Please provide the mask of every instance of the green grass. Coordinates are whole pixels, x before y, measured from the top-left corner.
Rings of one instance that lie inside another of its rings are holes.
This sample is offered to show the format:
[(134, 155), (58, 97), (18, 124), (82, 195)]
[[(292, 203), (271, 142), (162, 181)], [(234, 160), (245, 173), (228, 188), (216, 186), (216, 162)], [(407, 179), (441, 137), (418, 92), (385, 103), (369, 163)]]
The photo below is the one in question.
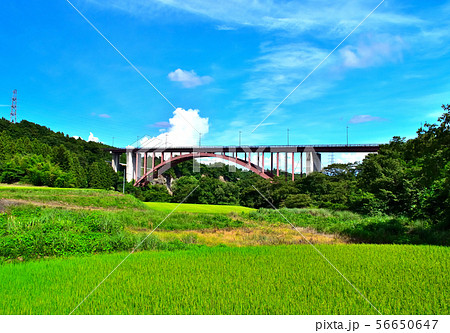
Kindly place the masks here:
[[(46, 257), (63, 256), (129, 250), (133, 248), (152, 230), (159, 224), (158, 230), (192, 230), (234, 228), (242, 227), (245, 223), (220, 214), (173, 213), (166, 219), (167, 213), (148, 209), (144, 210), (96, 210), (52, 208), (38, 207), (30, 205), (9, 206), (5, 213), (0, 213), (0, 261), (20, 258), (26, 260)], [(169, 244), (163, 243), (155, 236), (151, 236), (143, 245), (143, 249), (151, 249), (184, 248), (183, 243)]]
[[(322, 314), (378, 314), (310, 245), (231, 248), (198, 248), (186, 251), (139, 252), (132, 255), (78, 308), (75, 314)], [(450, 289), (448, 282), (450, 248), (430, 246), (390, 245), (318, 245), (319, 250), (384, 314), (439, 314), (450, 315), (449, 303)], [(0, 265), (0, 314), (68, 314), (116, 266), (120, 263), (127, 253), (116, 253), (89, 257), (38, 261), (25, 263)]]
[(257, 211), (255, 209), (241, 206), (223, 205), (194, 204), (180, 204), (176, 203), (154, 202), (145, 202), (144, 204), (151, 209), (168, 213), (172, 210), (179, 205), (179, 207), (175, 210), (178, 212), (201, 213), (214, 214), (228, 214), (233, 212), (238, 213)]
[(10, 186), (0, 185), (0, 199), (6, 199), (32, 201), (42, 203), (54, 203), (84, 207), (91, 207), (111, 209), (146, 209), (145, 205), (131, 195), (124, 195), (114, 191), (110, 191), (90, 189), (77, 189), (55, 188), (24, 186)]

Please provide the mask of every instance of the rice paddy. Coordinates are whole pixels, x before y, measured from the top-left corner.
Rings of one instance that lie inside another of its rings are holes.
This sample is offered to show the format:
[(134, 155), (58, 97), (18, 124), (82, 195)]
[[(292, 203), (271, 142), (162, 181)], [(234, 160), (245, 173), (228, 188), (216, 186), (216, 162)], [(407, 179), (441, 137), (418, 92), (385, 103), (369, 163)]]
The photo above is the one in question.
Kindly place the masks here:
[[(312, 314), (378, 314), (310, 245), (231, 248), (219, 247), (172, 252), (142, 252), (133, 254), (73, 314)], [(428, 246), (386, 245), (318, 245), (318, 247), (374, 305), (382, 314), (449, 314), (449, 248)], [(0, 293), (0, 314), (68, 314), (127, 254), (118, 253), (81, 258), (59, 259), (0, 266), (0, 279), (2, 286)]]

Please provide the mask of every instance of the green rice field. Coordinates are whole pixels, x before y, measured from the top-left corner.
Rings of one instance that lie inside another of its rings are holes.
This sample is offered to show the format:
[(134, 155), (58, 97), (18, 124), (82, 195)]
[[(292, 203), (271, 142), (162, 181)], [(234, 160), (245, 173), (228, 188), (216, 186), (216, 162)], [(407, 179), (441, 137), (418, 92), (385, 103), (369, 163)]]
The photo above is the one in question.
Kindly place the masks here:
[[(202, 247), (185, 251), (134, 252), (73, 314), (306, 314), (378, 314), (310, 245), (230, 248), (226, 247)], [(449, 248), (433, 246), (387, 245), (317, 245), (318, 249), (384, 314), (450, 314), (449, 301), (450, 294), (449, 277)], [(0, 314), (69, 314), (84, 298), (128, 253), (121, 253), (5, 264), (0, 266)]]
[(179, 207), (175, 210), (178, 212), (201, 213), (216, 214), (228, 214), (232, 212), (239, 213), (247, 213), (251, 212), (256, 211), (255, 209), (241, 206), (223, 205), (194, 204), (184, 204), (160, 202), (145, 202), (144, 204), (148, 207), (154, 210), (165, 212), (169, 212), (179, 205)]

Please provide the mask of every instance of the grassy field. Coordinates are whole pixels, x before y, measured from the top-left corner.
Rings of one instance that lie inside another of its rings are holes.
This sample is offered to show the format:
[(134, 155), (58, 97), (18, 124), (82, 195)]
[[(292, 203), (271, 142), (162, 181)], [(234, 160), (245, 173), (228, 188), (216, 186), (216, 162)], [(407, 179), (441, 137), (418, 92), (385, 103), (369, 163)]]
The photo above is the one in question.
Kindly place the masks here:
[(25, 186), (14, 186), (1, 184), (0, 187), (0, 199), (5, 199), (16, 200), (20, 202), (37, 203), (45, 203), (49, 206), (58, 206), (70, 208), (94, 208), (117, 209), (145, 209), (144, 204), (130, 195), (124, 195), (114, 191), (110, 191), (90, 189), (78, 189), (56, 188)]
[[(182, 205), (166, 219), (167, 215), (177, 204), (155, 203), (145, 204), (130, 196), (111, 191), (0, 186), (0, 314), (67, 314), (142, 240), (163, 221), (156, 231), (142, 243), (141, 247), (77, 310), (76, 314), (377, 314), (372, 307), (321, 257), (303, 239), (276, 211), (264, 209), (256, 210), (233, 206)], [(381, 216), (365, 217), (347, 212), (335, 212), (323, 209), (281, 209), (282, 213), (342, 271), (372, 302), (384, 314), (449, 314), (449, 262), (450, 248), (437, 246), (344, 244), (349, 241), (409, 243), (418, 239), (401, 218)]]
[[(239, 248), (205, 247), (186, 251), (166, 252), (145, 252), (135, 253), (78, 308), (77, 314), (377, 314), (375, 310), (324, 260), (308, 245), (292, 246), (252, 247)], [(449, 248), (431, 246), (385, 245), (318, 245), (318, 247), (367, 298), (384, 314), (450, 314), (449, 304), (450, 288), (448, 283), (449, 269)], [(0, 314), (67, 314), (125, 257), (125, 253), (79, 258), (59, 259), (0, 266), (0, 279), (2, 286), (0, 293)]]
[(172, 211), (175, 207), (179, 206), (176, 211), (181, 212), (197, 213), (218, 214), (241, 213), (247, 213), (252, 212), (257, 210), (251, 208), (239, 206), (225, 205), (218, 205), (196, 204), (183, 204), (179, 205), (178, 203), (151, 202), (145, 202), (144, 204), (151, 209), (168, 213)]

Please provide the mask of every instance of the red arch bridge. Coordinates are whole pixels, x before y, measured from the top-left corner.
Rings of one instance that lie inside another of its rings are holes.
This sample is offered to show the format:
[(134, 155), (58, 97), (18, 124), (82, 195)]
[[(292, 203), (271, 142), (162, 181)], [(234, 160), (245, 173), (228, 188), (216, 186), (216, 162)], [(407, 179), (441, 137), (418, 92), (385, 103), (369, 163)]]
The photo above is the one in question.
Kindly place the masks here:
[[(290, 172), (293, 181), (296, 161), (302, 171), (305, 164), (307, 174), (314, 171), (321, 171), (321, 153), (376, 153), (379, 148), (379, 144), (353, 144), (349, 145), (309, 145), (299, 146), (295, 145), (283, 146), (234, 146), (168, 147), (138, 148), (132, 147), (108, 149), (112, 154), (112, 167), (117, 173), (119, 166), (120, 155), (125, 153), (127, 158), (126, 167), (126, 178), (128, 182), (135, 179), (135, 186), (143, 186), (179, 163), (192, 159), (210, 157), (230, 162), (230, 170), (236, 166), (244, 167), (266, 179), (272, 179), (275, 175), (279, 176), (281, 161), (284, 157), (286, 174)], [(291, 166), (287, 165), (289, 156)], [(264, 161), (269, 157), (269, 163)]]

